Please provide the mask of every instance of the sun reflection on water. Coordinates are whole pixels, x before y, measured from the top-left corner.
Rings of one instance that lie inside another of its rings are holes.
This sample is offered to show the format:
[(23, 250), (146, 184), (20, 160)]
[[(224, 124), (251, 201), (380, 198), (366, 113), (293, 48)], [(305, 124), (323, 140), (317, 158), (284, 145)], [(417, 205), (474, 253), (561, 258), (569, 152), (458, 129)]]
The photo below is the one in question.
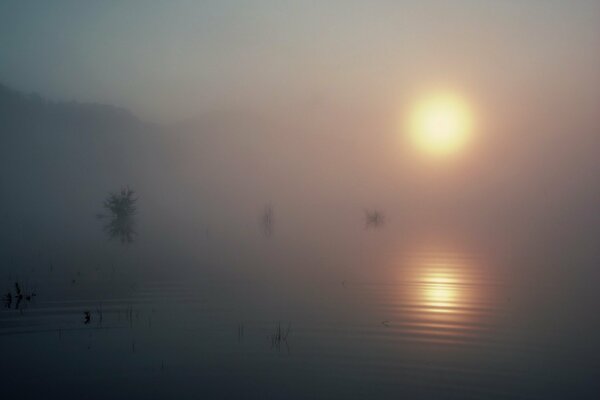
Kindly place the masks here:
[(424, 275), (423, 280), (423, 289), (422, 293), (426, 304), (437, 311), (444, 311), (444, 309), (452, 306), (457, 300), (457, 290), (455, 278), (450, 273), (434, 272)]
[(488, 304), (484, 281), (485, 270), (481, 269), (474, 259), (457, 253), (439, 252), (418, 253), (405, 260), (396, 268), (400, 282), (396, 297), (397, 304), (405, 311), (404, 318), (412, 320), (416, 324), (456, 330), (463, 326), (478, 324), (483, 311)]

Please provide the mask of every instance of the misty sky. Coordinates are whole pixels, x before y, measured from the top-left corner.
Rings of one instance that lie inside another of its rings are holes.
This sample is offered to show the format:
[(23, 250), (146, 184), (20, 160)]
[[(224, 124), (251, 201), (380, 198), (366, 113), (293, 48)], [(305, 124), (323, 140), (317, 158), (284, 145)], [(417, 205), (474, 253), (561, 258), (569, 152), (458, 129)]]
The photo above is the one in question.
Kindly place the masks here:
[(323, 103), (392, 112), (407, 94), (429, 85), (455, 86), (483, 104), (498, 98), (524, 98), (529, 91), (565, 96), (577, 93), (579, 103), (597, 98), (600, 64), (600, 2), (593, 0), (561, 1), (350, 1), (112, 1), (92, 2), (70, 1), (1, 1), (0, 6), (0, 81), (19, 90), (32, 91), (57, 99), (105, 102), (122, 106), (152, 120), (190, 118), (221, 108), (265, 110), (294, 109)]

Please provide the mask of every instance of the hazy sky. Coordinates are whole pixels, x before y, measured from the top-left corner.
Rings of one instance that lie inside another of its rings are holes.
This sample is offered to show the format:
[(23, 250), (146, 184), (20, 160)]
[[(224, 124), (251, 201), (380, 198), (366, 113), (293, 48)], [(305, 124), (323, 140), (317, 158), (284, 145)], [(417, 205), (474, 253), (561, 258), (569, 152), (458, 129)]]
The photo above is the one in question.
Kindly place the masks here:
[(405, 94), (426, 85), (441, 84), (457, 87), (483, 101), (519, 90), (547, 88), (577, 92), (599, 87), (600, 54), (600, 3), (596, 0), (493, 1), (475, 0), (437, 1), (288, 1), (272, 0), (250, 1), (46, 1), (0, 0), (0, 81), (21, 90), (38, 92), (53, 98), (107, 102), (130, 108), (137, 113), (154, 119), (192, 117), (221, 107), (252, 108), (295, 107), (324, 102), (370, 108), (394, 108)]

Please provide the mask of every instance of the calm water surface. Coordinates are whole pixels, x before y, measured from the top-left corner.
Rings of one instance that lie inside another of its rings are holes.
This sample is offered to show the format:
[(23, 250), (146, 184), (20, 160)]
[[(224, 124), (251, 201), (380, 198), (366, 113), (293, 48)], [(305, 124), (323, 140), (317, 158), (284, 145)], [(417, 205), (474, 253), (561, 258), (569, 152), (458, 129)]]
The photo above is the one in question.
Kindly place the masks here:
[[(361, 256), (356, 266), (364, 273), (335, 277), (316, 274), (314, 279), (282, 278), (288, 274), (203, 279), (197, 274), (175, 279), (139, 279), (108, 266), (67, 273), (58, 266), (30, 272), (22, 290), (38, 291), (31, 301), (5, 303), (0, 315), (0, 368), (5, 398), (101, 398), (328, 399), (405, 398), (409, 399), (568, 398), (596, 398), (600, 392), (600, 343), (596, 304), (583, 284), (580, 290), (564, 290), (577, 284), (526, 273), (505, 259), (461, 252), (428, 249), (391, 251), (369, 266), (369, 256)], [(11, 291), (18, 274), (2, 276), (3, 292)], [(315, 267), (326, 268), (328, 260)], [(373, 269), (372, 276), (363, 271)]]

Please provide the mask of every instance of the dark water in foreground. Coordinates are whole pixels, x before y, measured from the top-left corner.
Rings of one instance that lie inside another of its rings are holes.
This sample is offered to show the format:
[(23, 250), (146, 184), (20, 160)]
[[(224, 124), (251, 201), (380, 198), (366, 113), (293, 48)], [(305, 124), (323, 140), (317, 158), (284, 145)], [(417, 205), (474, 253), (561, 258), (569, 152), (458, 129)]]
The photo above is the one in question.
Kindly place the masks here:
[[(320, 276), (310, 279), (257, 277), (253, 279), (187, 277), (170, 280), (127, 279), (111, 268), (67, 276), (58, 267), (29, 274), (38, 281), (35, 298), (5, 305), (0, 314), (0, 370), (3, 398), (126, 399), (178, 398), (185, 399), (363, 399), (374, 398), (441, 399), (536, 398), (542, 399), (597, 398), (600, 393), (600, 328), (594, 284), (584, 277), (568, 280), (568, 274), (548, 277), (522, 272), (487, 257), (453, 252), (401, 252), (371, 277), (363, 273), (334, 279)], [(2, 276), (2, 290), (13, 290), (15, 276)]]

